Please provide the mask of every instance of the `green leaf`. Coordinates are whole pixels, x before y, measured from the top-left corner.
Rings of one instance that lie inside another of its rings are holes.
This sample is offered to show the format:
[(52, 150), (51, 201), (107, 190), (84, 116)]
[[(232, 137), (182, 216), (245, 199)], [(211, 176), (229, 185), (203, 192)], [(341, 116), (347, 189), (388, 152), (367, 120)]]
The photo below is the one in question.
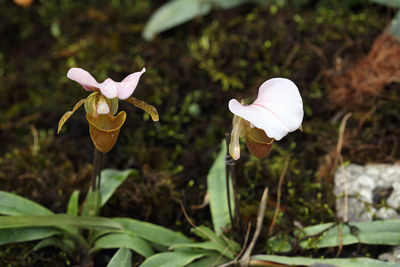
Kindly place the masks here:
[[(384, 267), (394, 266), (398, 266), (398, 263), (389, 263), (377, 260), (366, 258), (354, 258), (342, 259), (338, 258), (332, 259), (316, 259), (304, 257), (289, 257), (285, 256), (265, 255), (256, 255), (251, 257), (250, 262), (250, 266), (253, 260), (258, 262), (263, 261), (270, 263), (277, 263), (289, 265), (302, 266), (310, 266), (314, 264), (330, 264), (339, 267), (357, 267), (361, 266), (366, 267), (375, 267), (379, 266)], [(269, 266), (267, 265), (261, 265), (264, 266)]]
[(162, 6), (152, 14), (143, 31), (142, 35), (145, 40), (150, 41), (153, 39), (156, 34), (172, 28), (189, 21), (199, 16), (203, 16), (209, 13), (213, 7), (227, 9), (246, 3), (255, 3), (264, 4), (268, 2), (267, 0), (191, 0), (190, 1), (184, 0), (171, 0)]
[(10, 229), (0, 229), (0, 245), (12, 243), (24, 242), (42, 239), (45, 238), (62, 233), (62, 231), (58, 229), (50, 227), (24, 227), (26, 228)]
[(137, 173), (137, 171), (132, 169), (129, 169), (121, 171), (112, 169), (106, 169), (101, 172), (101, 182), (100, 186), (101, 200), (101, 206), (103, 206), (111, 197), (117, 188), (132, 174)]
[(229, 261), (230, 260), (225, 257), (221, 257), (221, 255), (216, 253), (207, 253), (207, 255), (199, 259), (194, 261), (187, 265), (185, 266), (190, 267), (214, 267), (220, 265)]
[[(397, 37), (398, 41), (400, 41), (400, 11), (398, 11), (395, 16), (392, 20), (390, 24), (389, 31), (390, 33), (396, 37)], [(398, 1), (399, 5), (400, 5), (400, 0), (399, 3)]]
[(93, 250), (106, 249), (126, 247), (127, 248), (137, 252), (146, 258), (152, 256), (154, 252), (150, 245), (145, 241), (141, 238), (130, 235), (126, 233), (113, 233), (104, 236), (100, 238), (95, 242)]
[(199, 226), (195, 228), (192, 228), (191, 230), (192, 232), (203, 239), (212, 241), (223, 246), (227, 245), (224, 240), (220, 237), (213, 231), (209, 228), (205, 226)]
[(28, 215), (24, 216), (0, 216), (0, 229), (16, 228), (27, 227), (51, 227), (53, 226), (58, 227), (69, 226), (73, 226), (81, 228), (103, 230), (121, 230), (121, 225), (117, 222), (111, 219), (99, 217), (79, 217), (70, 215), (60, 214), (54, 215), (42, 215), (32, 216)]
[[(225, 157), (226, 153), (226, 145), (224, 140), (221, 145), (221, 149), (215, 161), (208, 174), (207, 180), (208, 184), (208, 192), (210, 200), (210, 209), (212, 217), (212, 221), (214, 226), (215, 231), (218, 235), (222, 233), (222, 228), (226, 228), (230, 223), (229, 209), (227, 200), (226, 175)], [(231, 199), (231, 209), (233, 214), (234, 208), (234, 199), (232, 186), (231, 179), (229, 181), (229, 187)]]
[(19, 196), (14, 194), (3, 191), (0, 191), (0, 214), (7, 215), (48, 215), (53, 214), (53, 212), (42, 206), (28, 199)]
[(142, 35), (145, 40), (149, 41), (153, 39), (155, 35), (161, 32), (191, 20), (198, 16), (204, 15), (210, 12), (212, 4), (203, 0), (172, 0), (162, 6), (153, 14), (152, 14), (143, 31)]
[(79, 197), (79, 190), (75, 190), (71, 195), (68, 203), (67, 210), (67, 214), (72, 215), (78, 216), (76, 215), (78, 215)]
[(131, 263), (132, 254), (130, 250), (126, 248), (123, 247), (118, 250), (111, 259), (107, 266), (108, 267), (130, 267), (132, 266)]
[(146, 259), (140, 266), (141, 267), (179, 267), (184, 266), (205, 255), (204, 253), (200, 253), (185, 251), (176, 251), (172, 252), (165, 252), (156, 254)]
[(137, 220), (125, 218), (114, 218), (113, 220), (119, 223), (122, 227), (124, 231), (130, 232), (137, 236), (149, 241), (160, 244), (167, 247), (177, 244), (187, 243), (191, 243), (192, 241), (181, 233), (175, 232), (166, 228), (146, 222), (144, 222)]
[(51, 237), (41, 241), (37, 244), (36, 245), (33, 250), (36, 251), (41, 249), (45, 247), (52, 246), (60, 249), (66, 252), (70, 255), (74, 255), (76, 251), (75, 243), (72, 240), (64, 238), (56, 237)]
[[(295, 231), (294, 237), (299, 234), (299, 238), (304, 238), (308, 236), (315, 236), (300, 242), (300, 246), (305, 249), (317, 248), (336, 247), (340, 245), (348, 245), (360, 243), (362, 244), (381, 245), (400, 245), (400, 220), (386, 220), (382, 221), (363, 222), (335, 225), (329, 223), (321, 224), (304, 228), (305, 229)], [(290, 242), (278, 235), (269, 239), (268, 242), (275, 251), (286, 252), (290, 250)]]
[(231, 256), (236, 254), (237, 250), (237, 244), (233, 244), (232, 242), (227, 242), (224, 240), (209, 228), (204, 226), (198, 226), (200, 227), (192, 228), (192, 232), (198, 236), (206, 240), (210, 240), (218, 249), (216, 250), (222, 253), (221, 254), (227, 255), (227, 257), (231, 258)]
[(232, 260), (235, 256), (226, 245), (224, 248), (215, 243), (211, 241), (204, 241), (206, 242), (196, 243), (184, 244), (180, 244), (174, 245), (170, 247), (171, 250), (175, 250), (181, 248), (194, 248), (207, 250), (216, 251), (220, 253), (220, 255), (226, 256), (227, 257)]
[(97, 216), (99, 213), (101, 202), (101, 193), (98, 191), (93, 191), (90, 189), (87, 196), (86, 201), (83, 207), (82, 214), (82, 216), (89, 216), (94, 217), (92, 216)]
[(371, 2), (372, 2), (383, 5), (394, 8), (400, 8), (400, 1), (396, 0), (371, 0)]
[[(400, 245), (400, 220), (386, 220), (384, 221), (361, 222), (357, 223), (341, 224), (338, 226), (334, 226), (325, 232), (314, 242), (312, 241), (308, 242), (307, 240), (300, 243), (301, 246), (305, 248), (319, 248), (339, 246), (340, 242), (343, 245), (349, 245), (358, 243), (380, 245)], [(301, 237), (306, 236), (315, 235), (332, 226), (332, 224), (328, 223), (304, 228), (302, 231)], [(341, 241), (339, 235), (341, 235), (342, 240)], [(340, 234), (338, 228), (338, 227), (340, 227)]]

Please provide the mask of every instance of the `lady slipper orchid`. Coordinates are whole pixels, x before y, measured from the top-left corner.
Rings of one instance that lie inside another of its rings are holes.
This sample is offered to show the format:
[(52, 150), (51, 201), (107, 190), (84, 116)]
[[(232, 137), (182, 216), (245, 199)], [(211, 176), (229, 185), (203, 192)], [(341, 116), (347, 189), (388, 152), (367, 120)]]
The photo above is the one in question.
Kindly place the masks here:
[(233, 159), (237, 160), (240, 156), (240, 151), (239, 138), (245, 136), (248, 149), (252, 154), (261, 159), (267, 157), (275, 140), (279, 141), (287, 134), (300, 128), (304, 116), (302, 99), (296, 85), (288, 79), (282, 78), (274, 78), (264, 82), (259, 89), (257, 99), (250, 105), (245, 105), (234, 99), (229, 101), (229, 109), (234, 115), (229, 152)]
[(126, 114), (123, 110), (117, 114), (118, 108), (118, 99), (123, 100), (143, 110), (149, 114), (153, 121), (158, 121), (159, 117), (156, 108), (146, 103), (131, 96), (135, 89), (141, 76), (146, 70), (144, 67), (140, 72), (132, 73), (120, 82), (116, 82), (109, 78), (102, 83), (97, 82), (90, 73), (80, 68), (71, 68), (67, 74), (68, 78), (79, 83), (86, 91), (94, 91), (86, 98), (81, 100), (74, 106), (73, 110), (65, 113), (60, 120), (57, 133), (59, 133), (62, 127), (69, 118), (80, 106), (84, 104), (87, 119), (89, 123), (89, 130), (92, 141), (98, 150), (105, 153), (111, 150), (115, 144), (122, 126), (126, 119)]

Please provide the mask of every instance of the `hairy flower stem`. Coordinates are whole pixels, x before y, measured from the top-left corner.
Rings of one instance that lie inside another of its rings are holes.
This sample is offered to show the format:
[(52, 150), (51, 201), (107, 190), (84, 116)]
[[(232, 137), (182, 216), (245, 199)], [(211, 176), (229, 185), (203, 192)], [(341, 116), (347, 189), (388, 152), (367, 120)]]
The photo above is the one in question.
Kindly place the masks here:
[[(226, 180), (227, 196), (228, 208), (231, 224), (232, 229), (237, 228), (235, 229), (240, 229), (239, 221), (238, 218), (240, 218), (238, 206), (238, 201), (236, 193), (236, 189), (235, 172), (234, 168), (235, 164), (233, 159), (232, 158), (229, 153), (229, 150), (230, 134), (228, 133), (225, 134), (227, 146), (227, 153), (225, 158), (226, 170)], [(234, 198), (235, 216), (236, 220), (234, 220), (234, 216), (232, 211), (231, 202), (230, 190), (229, 181), (230, 177), (232, 181), (232, 186)]]
[(92, 187), (93, 191), (100, 190), (101, 176), (101, 169), (102, 171), (104, 153), (100, 152), (96, 147), (94, 147), (93, 164), (92, 184)]

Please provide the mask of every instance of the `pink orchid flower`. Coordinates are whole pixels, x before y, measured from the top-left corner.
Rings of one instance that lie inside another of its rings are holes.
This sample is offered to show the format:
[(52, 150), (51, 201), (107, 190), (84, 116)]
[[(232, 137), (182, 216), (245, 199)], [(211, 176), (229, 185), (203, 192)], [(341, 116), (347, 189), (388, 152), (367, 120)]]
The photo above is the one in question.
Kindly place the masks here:
[(67, 76), (68, 78), (79, 83), (85, 90), (90, 91), (100, 91), (102, 95), (110, 99), (117, 98), (124, 100), (131, 96), (137, 86), (139, 80), (141, 76), (146, 70), (144, 67), (140, 72), (136, 72), (129, 75), (120, 82), (116, 82), (109, 78), (102, 83), (98, 83), (94, 77), (90, 73), (83, 69), (79, 68), (72, 68), (68, 71)]
[(293, 82), (288, 79), (282, 78), (274, 78), (264, 82), (260, 87), (257, 98), (251, 105), (244, 105), (233, 99), (229, 101), (229, 108), (231, 112), (235, 114), (234, 123), (231, 137), (230, 152), (231, 156), (236, 160), (240, 157), (239, 136), (245, 136), (250, 152), (256, 143), (266, 145), (265, 149), (270, 149), (265, 153), (261, 153), (260, 158), (264, 157), (268, 154), (274, 140), (279, 141), (290, 132), (294, 131), (300, 128), (304, 116), (302, 99), (297, 87)]
[(89, 130), (91, 139), (98, 150), (104, 153), (110, 151), (115, 144), (122, 126), (126, 119), (126, 112), (120, 111), (117, 115), (118, 109), (118, 100), (124, 100), (138, 108), (142, 109), (150, 115), (153, 121), (159, 121), (159, 116), (157, 110), (154, 106), (150, 105), (143, 101), (135, 98), (131, 96), (137, 86), (140, 76), (147, 70), (144, 68), (139, 72), (132, 73), (120, 82), (116, 82), (109, 78), (102, 83), (98, 83), (89, 72), (80, 68), (71, 68), (67, 74), (68, 78), (79, 83), (86, 91), (95, 91), (84, 99), (79, 100), (72, 110), (65, 113), (60, 119), (57, 132), (59, 133), (65, 123), (74, 113), (80, 106), (84, 105), (86, 112), (86, 117), (89, 123)]

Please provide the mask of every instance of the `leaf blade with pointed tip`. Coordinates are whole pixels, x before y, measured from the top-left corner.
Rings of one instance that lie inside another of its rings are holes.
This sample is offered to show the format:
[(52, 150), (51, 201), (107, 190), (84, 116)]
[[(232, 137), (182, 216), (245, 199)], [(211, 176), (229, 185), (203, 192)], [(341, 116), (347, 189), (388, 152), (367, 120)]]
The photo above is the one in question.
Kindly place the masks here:
[(7, 229), (0, 229), (0, 245), (12, 243), (26, 242), (50, 237), (62, 233), (62, 231), (58, 229), (50, 227), (26, 227), (22, 228), (15, 229), (17, 228)]
[(0, 214), (5, 215), (49, 215), (53, 214), (53, 212), (42, 206), (26, 198), (10, 193), (4, 191), (0, 191)]
[(191, 20), (198, 16), (204, 15), (210, 12), (212, 6), (211, 3), (201, 0), (172, 0), (167, 3), (163, 5), (157, 10), (152, 14), (145, 27), (142, 33), (143, 38), (148, 41), (152, 40), (156, 34), (172, 28), (176, 26)]
[(207, 254), (202, 253), (185, 251), (174, 251), (172, 252), (165, 252), (156, 254), (146, 259), (139, 267), (156, 267), (154, 266), (161, 267), (182, 267), (188, 264), (189, 264), (195, 260), (201, 258)]
[(128, 249), (124, 247), (118, 250), (111, 259), (107, 266), (108, 267), (131, 267), (131, 264), (132, 252)]
[(79, 197), (79, 190), (75, 190), (71, 195), (68, 203), (67, 210), (67, 214), (72, 215), (78, 216), (76, 215), (78, 215)]
[(125, 170), (121, 171), (112, 169), (106, 169), (101, 172), (101, 183), (100, 187), (101, 199), (101, 206), (104, 206), (105, 204), (111, 197), (115, 191), (129, 176), (130, 175), (137, 172), (136, 170), (130, 169)]
[(147, 258), (151, 256), (155, 253), (154, 252), (150, 245), (144, 240), (138, 237), (130, 235), (126, 233), (111, 233), (100, 238), (96, 241), (93, 247), (93, 250), (106, 249), (119, 248), (124, 247), (132, 250)]
[[(226, 145), (224, 140), (221, 145), (221, 149), (217, 156), (208, 174), (207, 179), (208, 189), (210, 201), (210, 209), (215, 232), (218, 234), (222, 234), (222, 229), (228, 227), (231, 223), (230, 219), (228, 203), (227, 197), (226, 174), (225, 158), (226, 152)], [(230, 202), (232, 214), (234, 210), (234, 200), (233, 191), (231, 179), (229, 179), (229, 190), (231, 198), (231, 202)]]
[(123, 218), (114, 218), (112, 219), (122, 225), (123, 231), (130, 232), (134, 235), (144, 239), (161, 245), (166, 247), (170, 247), (172, 245), (186, 243), (192, 243), (192, 241), (188, 238), (182, 234), (160, 226), (146, 222), (141, 221), (133, 219)]
[(100, 217), (93, 217), (83, 216), (81, 217), (63, 214), (56, 214), (52, 215), (30, 215), (8, 216), (0, 216), (0, 229), (22, 228), (27, 227), (53, 227), (74, 226), (80, 228), (100, 230), (121, 230), (122, 226), (117, 222), (111, 219)]
[(339, 267), (357, 267), (361, 266), (366, 267), (374, 267), (378, 266), (385, 267), (393, 267), (398, 265), (398, 263), (389, 263), (373, 259), (367, 258), (353, 258), (343, 259), (339, 258), (331, 259), (319, 259), (304, 257), (290, 257), (286, 256), (266, 255), (253, 255), (250, 260), (250, 264), (253, 260), (253, 263), (258, 262), (261, 264), (262, 262), (267, 263), (273, 263), (284, 264), (288, 266), (298, 265), (303, 266), (309, 266), (319, 264), (327, 264)]

